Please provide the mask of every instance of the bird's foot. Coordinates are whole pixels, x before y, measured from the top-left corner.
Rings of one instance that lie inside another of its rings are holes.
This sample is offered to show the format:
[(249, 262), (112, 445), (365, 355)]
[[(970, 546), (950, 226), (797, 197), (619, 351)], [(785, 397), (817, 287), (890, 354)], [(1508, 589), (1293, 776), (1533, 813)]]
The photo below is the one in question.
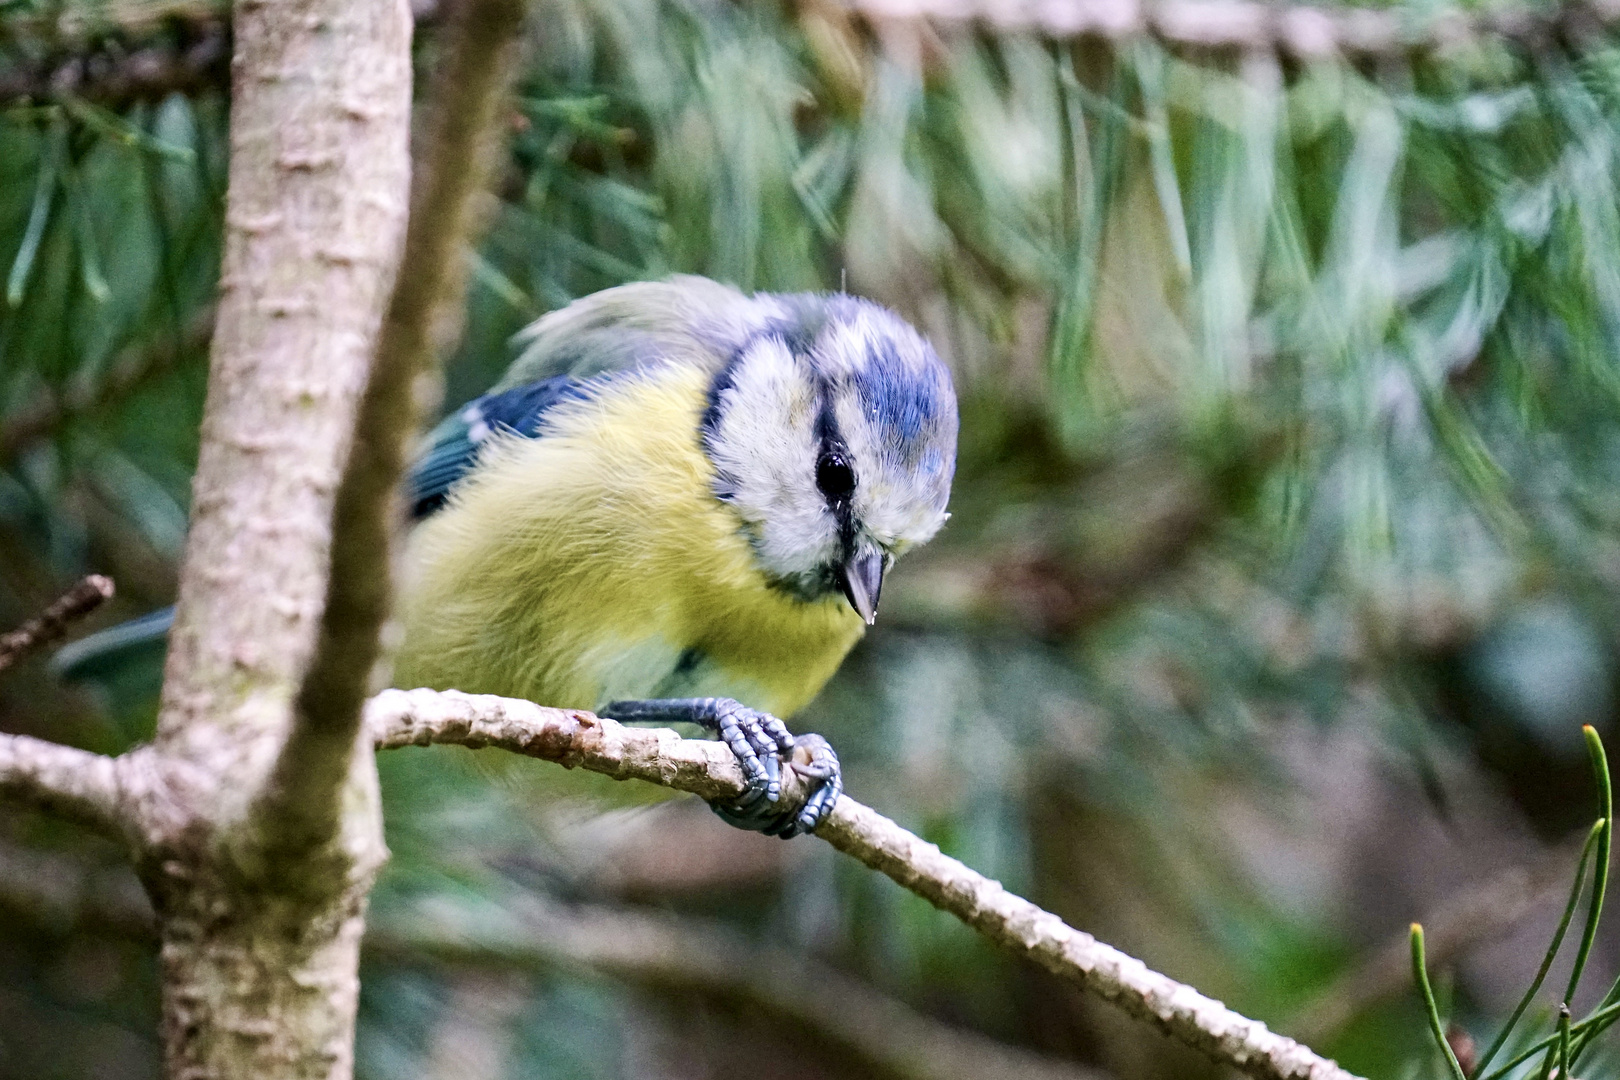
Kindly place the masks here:
[(816, 734), (805, 734), (793, 739), (793, 751), (784, 759), (772, 753), (763, 759), (772, 781), (771, 790), (780, 792), (780, 770), (783, 763), (813, 785), (813, 790), (803, 806), (796, 811), (783, 812), (776, 807), (776, 795), (764, 796), (746, 794), (734, 803), (711, 803), (712, 807), (721, 818), (734, 826), (787, 839), (805, 833), (812, 833), (830, 814), (842, 791), (841, 769), (838, 757), (825, 738)]
[(732, 699), (713, 699), (713, 721), (709, 724), (732, 751), (744, 773), (749, 787), (735, 806), (773, 805), (779, 800), (781, 790), (780, 755), (792, 753), (796, 742), (785, 724), (774, 716), (748, 707)]
[[(748, 787), (735, 802), (711, 804), (721, 818), (738, 827), (786, 838), (813, 831), (828, 816), (843, 789), (838, 757), (824, 738), (813, 733), (794, 737), (780, 719), (727, 698), (696, 698), (614, 702), (603, 709), (604, 714), (626, 722), (695, 722), (717, 733), (739, 762)], [(811, 795), (799, 810), (785, 813), (778, 806), (781, 794), (781, 770), (784, 764), (814, 786)]]

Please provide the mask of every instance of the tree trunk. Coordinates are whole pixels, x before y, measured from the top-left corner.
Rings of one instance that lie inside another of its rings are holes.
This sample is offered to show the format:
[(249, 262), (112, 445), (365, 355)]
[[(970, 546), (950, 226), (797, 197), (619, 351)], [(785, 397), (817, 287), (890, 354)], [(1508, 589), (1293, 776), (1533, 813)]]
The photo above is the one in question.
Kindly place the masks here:
[(172, 1078), (239, 1077), (326, 1080), (350, 1076), (358, 989), (358, 952), (364, 926), (365, 888), (361, 882), (313, 905), (309, 897), (248, 894), (225, 880), (188, 879), (176, 869), (162, 890), (154, 889), (160, 918), (163, 991), (162, 1037), (167, 1076)]
[[(176, 626), (172, 635), (158, 728), (139, 793), (139, 870), (154, 900), (161, 940), (163, 1036), (167, 1076), (189, 1080), (231, 1077), (337, 1080), (350, 1076), (366, 890), (386, 857), (373, 755), (365, 740), (340, 743), (330, 790), (294, 790), (277, 768), (301, 727), (296, 697), (312, 662), (330, 566), (334, 504), (399, 256), (408, 206), (411, 18), (404, 0), (243, 0), (236, 5), (227, 226), (207, 407)], [(333, 803), (341, 811), (326, 832), (287, 836), (282, 802)]]

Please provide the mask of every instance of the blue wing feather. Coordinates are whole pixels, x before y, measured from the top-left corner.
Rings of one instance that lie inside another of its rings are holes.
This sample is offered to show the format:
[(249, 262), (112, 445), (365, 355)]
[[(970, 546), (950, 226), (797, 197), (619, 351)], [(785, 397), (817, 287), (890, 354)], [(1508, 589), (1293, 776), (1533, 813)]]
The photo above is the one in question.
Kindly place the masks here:
[[(445, 418), (432, 433), (405, 482), (413, 519), (427, 518), (443, 505), (456, 485), (475, 467), (482, 448), (492, 435), (505, 432), (533, 438), (543, 434), (547, 413), (562, 402), (585, 396), (605, 380), (652, 363), (690, 364), (717, 371), (752, 335), (782, 319), (791, 299), (747, 298), (732, 288), (701, 278), (677, 277), (665, 282), (637, 283), (606, 290), (547, 315), (517, 336), (521, 352), (495, 389)], [(116, 627), (87, 637), (62, 653), (61, 674), (67, 678), (89, 673), (99, 659), (165, 636), (174, 613), (171, 607), (133, 625)]]
[(479, 453), (491, 437), (505, 432), (531, 438), (539, 435), (546, 414), (559, 403), (582, 396), (586, 384), (592, 380), (562, 375), (488, 394), (477, 399), (442, 421), (432, 434), (428, 449), (411, 471), (407, 483), (413, 519), (425, 518), (443, 505), (454, 485), (474, 467)]
[(414, 519), (427, 517), (444, 504), (454, 486), (474, 467), (483, 445), (493, 433), (511, 432), (528, 437), (539, 436), (546, 413), (560, 402), (581, 396), (600, 381), (654, 363), (684, 363), (717, 369), (745, 340), (782, 317), (786, 301), (771, 303), (745, 297), (734, 289), (701, 278), (679, 277), (667, 282), (637, 283), (606, 290), (551, 312), (516, 337), (523, 351), (494, 390), (443, 420), (430, 437), (428, 449), (410, 473), (407, 487)]
[[(495, 433), (508, 432), (528, 437), (540, 435), (546, 413), (561, 402), (581, 397), (591, 380), (564, 375), (481, 396), (441, 422), (432, 434), (428, 449), (411, 470), (406, 482), (414, 519), (425, 518), (444, 503), (454, 485), (473, 468), (482, 445)], [(163, 642), (172, 626), (175, 609), (171, 606), (90, 635), (59, 650), (51, 662), (56, 676), (72, 682), (95, 676), (151, 643)]]

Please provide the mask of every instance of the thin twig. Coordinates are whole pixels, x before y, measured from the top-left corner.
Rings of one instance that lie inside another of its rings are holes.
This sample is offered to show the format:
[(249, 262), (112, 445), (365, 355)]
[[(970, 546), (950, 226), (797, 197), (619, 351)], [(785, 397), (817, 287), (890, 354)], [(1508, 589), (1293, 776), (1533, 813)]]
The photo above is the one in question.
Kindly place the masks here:
[[(989, 939), (1086, 988), (1214, 1060), (1264, 1080), (1353, 1080), (1352, 1075), (1299, 1043), (1282, 1036), (1078, 930), (986, 878), (872, 810), (844, 796), (816, 835), (967, 923)], [(367, 723), (379, 748), (446, 743), (476, 748), (493, 746), (622, 779), (640, 779), (714, 799), (738, 797), (744, 789), (743, 774), (722, 743), (682, 739), (672, 730), (634, 730), (584, 711), (551, 709), (519, 700), (426, 690), (390, 691), (378, 695), (368, 704)], [(792, 806), (807, 794), (791, 771), (784, 779), (783, 806)]]
[[(845, 795), (816, 835), (967, 923), (993, 941), (1100, 996), (1180, 1042), (1260, 1080), (1357, 1080), (1354, 1076), (1316, 1053), (1083, 933), (965, 866), (881, 815)], [(389, 690), (368, 702), (364, 721), (378, 749), (437, 744), (498, 748), (624, 779), (639, 779), (714, 799), (735, 798), (745, 790), (744, 777), (729, 749), (719, 742), (683, 739), (668, 729), (637, 730), (583, 711), (544, 708), (526, 701), (425, 690)], [(0, 736), (0, 792), (99, 826), (116, 836), (137, 823), (124, 821), (124, 800), (120, 774), (141, 771), (135, 755), (153, 753), (148, 747), (116, 760), (22, 736)], [(783, 806), (801, 803), (807, 792), (794, 772), (784, 775)]]
[(750, 942), (720, 924), (689, 918), (600, 907), (560, 908), (529, 897), (472, 910), (448, 898), (423, 901), (409, 915), (384, 917), (367, 931), (367, 955), (427, 956), (443, 962), (517, 968), (586, 967), (629, 983), (689, 999), (694, 996), (748, 1006), (774, 1022), (804, 1029), (861, 1063), (861, 1074), (898, 1080), (1099, 1080), (1103, 1074), (1079, 1065), (1046, 1058), (931, 1019), (858, 980), (796, 954)]
[(25, 657), (55, 642), (65, 635), (73, 623), (87, 616), (114, 595), (114, 583), (110, 578), (100, 575), (89, 575), (76, 584), (41, 613), (13, 631), (0, 636), (0, 671), (4, 671)]
[(853, 11), (877, 24), (918, 18), (944, 24), (982, 24), (995, 32), (1032, 31), (1059, 39), (1098, 39), (1108, 44), (1148, 37), (1171, 47), (1201, 50), (1272, 51), (1304, 61), (1334, 57), (1371, 58), (1442, 51), (1495, 39), (1531, 46), (1570, 37), (1595, 36), (1620, 19), (1620, 7), (1607, 0), (1575, 0), (1544, 9), (1519, 4), (1477, 13), (1452, 10), (1424, 19), (1399, 10), (1266, 3), (1253, 0), (926, 0), (844, 0)]
[(124, 805), (120, 784), (118, 759), (24, 735), (0, 734), (0, 796), (83, 823), (111, 837), (125, 836)]

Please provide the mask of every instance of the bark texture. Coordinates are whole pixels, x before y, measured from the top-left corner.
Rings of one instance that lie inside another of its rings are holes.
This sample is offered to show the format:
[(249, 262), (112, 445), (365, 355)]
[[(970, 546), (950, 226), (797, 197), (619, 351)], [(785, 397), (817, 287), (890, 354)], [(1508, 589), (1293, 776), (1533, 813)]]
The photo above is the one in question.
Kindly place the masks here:
[(0, 734), (0, 795), (79, 822), (117, 839), (123, 836), (125, 809), (121, 797), (118, 761), (105, 756), (23, 735)]
[[(521, 0), (461, 0), (455, 11), (408, 243), (405, 238), (410, 179), (411, 17), (404, 0), (241, 0), (234, 6), (230, 169), (225, 246), (192, 516), (155, 740), (114, 760), (24, 737), (0, 737), (0, 793), (83, 820), (127, 841), (152, 903), (161, 952), (166, 1073), (171, 1077), (342, 1080), (351, 1074), (360, 946), (368, 887), (385, 858), (373, 749), (360, 717), (391, 596), (390, 555), (406, 444), (417, 428), (417, 387), (435, 357), (433, 328), (460, 298), (462, 252), (484, 171), (469, 166), (492, 141), (522, 19)], [(26, 627), (17, 655), (43, 634)]]
[[(1077, 983), (1214, 1060), (1262, 1080), (1355, 1080), (1353, 1075), (1299, 1043), (1278, 1034), (1065, 923), (845, 795), (815, 835), (971, 925), (992, 940)], [(471, 747), (495, 747), (624, 779), (640, 779), (715, 799), (738, 797), (745, 789), (742, 771), (723, 743), (683, 739), (670, 729), (631, 729), (584, 711), (546, 708), (521, 700), (447, 692), (390, 690), (369, 703), (366, 720), (379, 748), (447, 743)], [(789, 770), (784, 775), (783, 805), (799, 805), (808, 793)]]
[(350, 1074), (359, 946), (367, 889), (385, 854), (372, 756), (353, 740), (336, 754), (345, 811), (339, 828), (294, 853), (275, 843), (273, 770), (294, 720), (294, 699), (311, 660), (328, 574), (334, 501), (397, 261), (407, 211), (411, 18), (403, 0), (258, 0), (235, 5), (231, 155), (224, 258), (192, 518), (156, 736), (148, 750), (125, 758), (125, 785), (140, 827), (137, 864), (157, 911), (163, 980), (162, 1034), (169, 1077), (342, 1078)]
[[(291, 705), (314, 648), (327, 576), (334, 495), (345, 460), (402, 237), (408, 177), (410, 15), (402, 0), (301, 0), (272, 4), (237, 5), (226, 244), (191, 524), (155, 745), (168, 759), (199, 764), (210, 775), (262, 776), (291, 716)], [(221, 769), (221, 754), (236, 756), (240, 771)], [(249, 782), (236, 787), (245, 801), (256, 793)]]

